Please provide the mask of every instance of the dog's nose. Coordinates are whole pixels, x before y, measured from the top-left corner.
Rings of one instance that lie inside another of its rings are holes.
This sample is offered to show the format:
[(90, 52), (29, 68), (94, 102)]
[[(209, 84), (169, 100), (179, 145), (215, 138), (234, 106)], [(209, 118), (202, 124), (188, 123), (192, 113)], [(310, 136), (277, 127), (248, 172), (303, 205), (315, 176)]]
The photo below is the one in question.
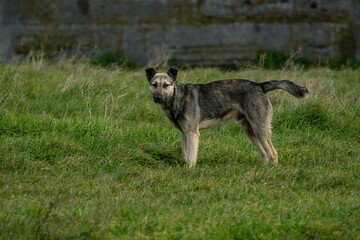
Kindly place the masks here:
[(162, 97), (160, 96), (155, 96), (154, 98), (154, 102), (159, 103), (162, 101)]

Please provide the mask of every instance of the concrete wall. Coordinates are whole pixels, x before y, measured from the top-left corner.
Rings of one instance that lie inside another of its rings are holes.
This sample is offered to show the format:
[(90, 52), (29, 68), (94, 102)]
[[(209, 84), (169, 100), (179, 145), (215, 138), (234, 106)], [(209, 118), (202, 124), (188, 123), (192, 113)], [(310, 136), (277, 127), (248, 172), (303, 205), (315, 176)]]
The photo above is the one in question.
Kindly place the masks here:
[(212, 64), (222, 64), (231, 63), (235, 60), (252, 57), (256, 51), (264, 50), (295, 51), (302, 45), (303, 55), (310, 58), (323, 60), (345, 51), (360, 59), (360, 0), (189, 0), (0, 0), (0, 59), (6, 59), (15, 54), (27, 54), (32, 50), (56, 54), (60, 51), (67, 51), (73, 54), (83, 54), (90, 55), (113, 51), (128, 57), (134, 57), (142, 64), (155, 64), (169, 57), (190, 62), (202, 62)]

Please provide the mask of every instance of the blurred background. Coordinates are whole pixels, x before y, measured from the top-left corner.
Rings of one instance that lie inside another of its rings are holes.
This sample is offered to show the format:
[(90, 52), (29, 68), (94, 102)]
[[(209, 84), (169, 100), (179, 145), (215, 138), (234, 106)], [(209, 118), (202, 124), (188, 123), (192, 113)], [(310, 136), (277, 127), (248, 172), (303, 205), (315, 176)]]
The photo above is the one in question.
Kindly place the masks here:
[(110, 54), (133, 60), (139, 66), (160, 64), (167, 61), (206, 66), (232, 65), (247, 59), (251, 59), (259, 53), (266, 52), (295, 55), (317, 62), (323, 62), (340, 55), (345, 55), (350, 58), (360, 61), (360, 0), (1, 0), (0, 5), (0, 61), (7, 61), (15, 56), (20, 57), (36, 53), (40, 53), (52, 58), (65, 54), (69, 56), (82, 56), (95, 59), (106, 54)]

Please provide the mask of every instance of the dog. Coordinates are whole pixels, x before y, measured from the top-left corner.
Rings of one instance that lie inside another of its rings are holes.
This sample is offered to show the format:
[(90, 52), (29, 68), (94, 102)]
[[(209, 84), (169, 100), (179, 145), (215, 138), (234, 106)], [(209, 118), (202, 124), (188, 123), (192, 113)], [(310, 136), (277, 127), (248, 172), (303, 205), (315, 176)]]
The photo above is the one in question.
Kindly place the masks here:
[(154, 102), (159, 104), (172, 124), (180, 131), (182, 138), (182, 156), (190, 169), (196, 165), (200, 132), (198, 130), (208, 128), (222, 122), (232, 120), (236, 123), (240, 123), (250, 140), (257, 148), (260, 154), (262, 166), (266, 166), (270, 162), (273, 166), (278, 166), (278, 155), (271, 141), (271, 136), (272, 106), (266, 94), (269, 91), (281, 89), (286, 91), (298, 98), (303, 98), (310, 93), (307, 88), (297, 85), (293, 82), (286, 80), (276, 80), (259, 83), (243, 79), (232, 79), (215, 81), (205, 84), (183, 84), (176, 81), (178, 73), (178, 68), (171, 68), (165, 73), (157, 73), (154, 68), (150, 67), (145, 69), (147, 79), (150, 85), (150, 90)]

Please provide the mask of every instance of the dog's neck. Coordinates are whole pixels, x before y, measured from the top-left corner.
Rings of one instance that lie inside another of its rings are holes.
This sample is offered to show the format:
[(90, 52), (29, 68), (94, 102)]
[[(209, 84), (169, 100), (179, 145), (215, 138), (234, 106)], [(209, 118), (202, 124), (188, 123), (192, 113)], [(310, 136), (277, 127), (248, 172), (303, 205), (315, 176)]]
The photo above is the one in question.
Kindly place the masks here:
[(179, 114), (178, 109), (180, 109), (179, 106), (181, 105), (183, 92), (184, 90), (184, 85), (180, 83), (175, 82), (174, 85), (174, 92), (170, 98), (164, 103), (161, 104), (162, 109), (164, 110), (167, 116), (171, 122), (173, 122), (174, 125), (177, 125), (181, 114)]

